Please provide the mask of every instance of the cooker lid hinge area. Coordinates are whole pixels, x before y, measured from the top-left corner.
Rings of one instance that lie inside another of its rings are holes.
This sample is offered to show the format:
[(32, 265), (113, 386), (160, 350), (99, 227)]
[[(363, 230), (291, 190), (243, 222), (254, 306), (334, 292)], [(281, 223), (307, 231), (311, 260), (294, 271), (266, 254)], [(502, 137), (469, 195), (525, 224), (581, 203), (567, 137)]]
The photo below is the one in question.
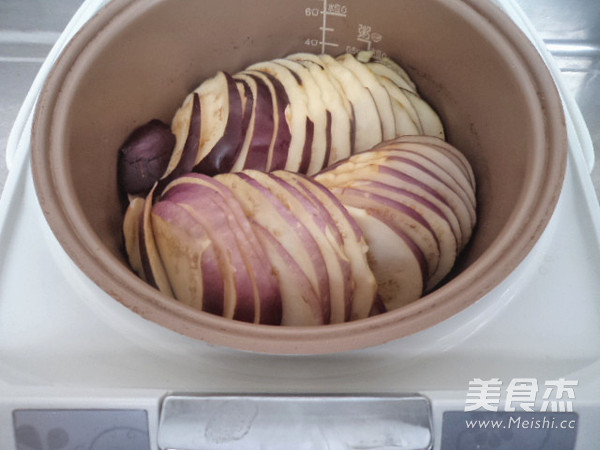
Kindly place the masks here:
[(169, 395), (163, 401), (158, 434), (158, 447), (163, 450), (230, 449), (270, 449), (293, 448), (328, 449), (373, 449), (394, 448), (412, 450), (432, 448), (433, 432), (430, 401), (422, 395), (259, 395)]

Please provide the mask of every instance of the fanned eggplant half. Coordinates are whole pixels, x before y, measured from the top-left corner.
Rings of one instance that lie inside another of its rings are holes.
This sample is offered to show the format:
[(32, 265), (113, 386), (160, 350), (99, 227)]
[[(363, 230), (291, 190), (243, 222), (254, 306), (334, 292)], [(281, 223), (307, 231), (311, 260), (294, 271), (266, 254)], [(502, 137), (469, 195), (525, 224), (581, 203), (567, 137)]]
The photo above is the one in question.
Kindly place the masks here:
[(449, 274), (460, 252), (468, 242), (476, 225), (475, 188), (473, 172), (466, 158), (452, 146), (441, 139), (423, 136), (404, 136), (378, 145), (371, 150), (357, 154), (317, 174), (314, 179), (330, 190), (352, 214), (362, 227), (369, 249), (369, 262), (379, 285), (379, 294), (387, 311), (411, 302), (433, 289)]
[[(146, 195), (155, 182), (160, 180), (158, 193), (171, 181), (179, 176), (194, 172), (210, 175), (248, 169), (267, 171), (286, 170), (311, 175), (353, 154), (369, 149), (383, 141), (406, 135), (427, 135), (444, 139), (443, 124), (432, 107), (420, 97), (414, 83), (403, 69), (391, 59), (375, 60), (370, 52), (361, 52), (357, 55), (345, 54), (335, 57), (324, 54), (296, 53), (283, 58), (255, 63), (234, 75), (221, 71), (200, 84), (184, 101), (173, 118), (169, 134), (167, 125), (154, 120), (152, 124), (154, 140), (144, 137), (141, 129), (149, 127), (150, 123), (136, 129), (121, 150), (119, 182), (126, 195)], [(145, 157), (137, 157), (142, 150)]]

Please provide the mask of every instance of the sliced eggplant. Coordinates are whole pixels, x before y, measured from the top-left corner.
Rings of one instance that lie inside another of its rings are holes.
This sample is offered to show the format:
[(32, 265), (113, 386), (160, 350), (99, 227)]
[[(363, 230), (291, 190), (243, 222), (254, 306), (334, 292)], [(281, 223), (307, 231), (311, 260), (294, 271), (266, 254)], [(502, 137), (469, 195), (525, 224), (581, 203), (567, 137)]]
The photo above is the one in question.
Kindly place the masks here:
[(378, 77), (379, 83), (386, 89), (391, 100), (396, 124), (397, 136), (406, 135), (419, 135), (423, 134), (423, 127), (418, 112), (408, 98), (401, 89), (390, 80), (384, 77)]
[(405, 173), (412, 174), (424, 181), (431, 180), (428, 184), (443, 185), (457, 197), (462, 203), (470, 221), (470, 227), (472, 228), (476, 222), (475, 199), (475, 194), (470, 185), (468, 180), (460, 175), (455, 179), (452, 175), (452, 171), (461, 173), (454, 164), (439, 165), (432, 159), (403, 147), (409, 147), (410, 143), (405, 143), (401, 149), (397, 148), (395, 143), (393, 150), (389, 154), (386, 165), (391, 168), (401, 169)]
[[(281, 302), (277, 281), (269, 264), (267, 256), (256, 235), (250, 222), (241, 209), (239, 203), (228, 188), (216, 179), (199, 174), (190, 174), (171, 183), (165, 193), (168, 198), (173, 189), (187, 189), (179, 203), (192, 208), (194, 214), (206, 215), (206, 226), (210, 226), (227, 251), (228, 267), (235, 268), (238, 295), (234, 317), (243, 320), (267, 324), (279, 324), (281, 320)], [(251, 288), (240, 286), (240, 280), (244, 273), (248, 275)], [(249, 316), (249, 311), (254, 311), (253, 320)], [(219, 218), (223, 222), (215, 223)]]
[(416, 163), (408, 158), (402, 157), (402, 153), (397, 144), (389, 143), (384, 143), (372, 151), (354, 155), (347, 161), (327, 169), (316, 176), (316, 180), (331, 188), (344, 185), (362, 179), (375, 179), (386, 176), (386, 183), (393, 185), (397, 183), (405, 185), (412, 189), (423, 191), (434, 197), (439, 204), (444, 204), (451, 209), (458, 222), (460, 229), (460, 244), (458, 248), (462, 249), (470, 237), (474, 226), (473, 213), (473, 207), (462, 191), (451, 183), (447, 184), (444, 180), (421, 164)]
[[(240, 173), (222, 174), (214, 177), (220, 182), (227, 186), (240, 204), (242, 209), (251, 222), (254, 229), (260, 228), (263, 241), (265, 231), (274, 238), (285, 253), (289, 254), (309, 282), (312, 290), (316, 296), (311, 296), (310, 292), (306, 292), (307, 300), (312, 301), (309, 306), (311, 310), (318, 308), (320, 312), (320, 322), (327, 323), (330, 317), (329, 290), (329, 283), (324, 261), (317, 244), (305, 226), (293, 213), (285, 203), (280, 200), (266, 188), (249, 176), (253, 171), (249, 170)], [(271, 260), (279, 280), (279, 285), (283, 296), (290, 292), (283, 283), (287, 274), (281, 272), (281, 267)], [(273, 243), (269, 239), (267, 252), (274, 251)], [(282, 298), (285, 316), (285, 309), (289, 299)], [(277, 250), (278, 258), (283, 258), (281, 252)], [(280, 264), (284, 260), (279, 259)], [(294, 277), (300, 276), (295, 273)]]
[(475, 191), (467, 174), (463, 171), (463, 167), (443, 153), (437, 148), (418, 142), (395, 143), (401, 150), (404, 157), (408, 158), (418, 164), (421, 164), (448, 184), (454, 186), (455, 191), (461, 195), (472, 208), (473, 212), (473, 220), (475, 220), (474, 214), (476, 202)]
[[(169, 201), (162, 201), (155, 205), (152, 212), (152, 222), (158, 251), (164, 264), (166, 274), (172, 287), (174, 297), (179, 301), (200, 310), (222, 316), (224, 311), (223, 293), (224, 289), (224, 280), (214, 245), (203, 228), (193, 216), (180, 205)], [(228, 309), (232, 310), (231, 305)]]
[(311, 132), (311, 122), (308, 110), (308, 97), (299, 80), (291, 71), (280, 65), (270, 62), (265, 62), (252, 65), (243, 72), (260, 71), (270, 74), (274, 77), (282, 84), (289, 99), (289, 103), (285, 112), (285, 119), (291, 131), (291, 137), (285, 167), (269, 167), (268, 170), (285, 169), (297, 172), (306, 172), (310, 163), (310, 150), (312, 147), (312, 141), (310, 145), (306, 142), (312, 139)]
[(421, 136), (418, 138), (412, 138), (408, 139), (404, 138), (396, 138), (397, 143), (406, 141), (411, 142), (416, 142), (437, 149), (439, 154), (443, 154), (461, 169), (465, 177), (469, 179), (472, 189), (476, 190), (476, 182), (474, 173), (472, 167), (464, 154), (455, 147), (442, 139), (428, 136)]
[(276, 127), (275, 122), (277, 118), (276, 109), (276, 102), (269, 88), (260, 77), (243, 74), (238, 74), (234, 76), (238, 83), (243, 83), (249, 91), (253, 99), (252, 108), (244, 140), (237, 159), (233, 166), (231, 171), (236, 172), (246, 168), (253, 168), (259, 170), (266, 170), (268, 166), (269, 155), (272, 150)]
[(366, 63), (365, 63), (368, 68), (377, 75), (385, 77), (391, 80), (397, 86), (412, 92), (418, 95), (418, 93), (414, 84), (412, 81), (404, 71), (400, 72), (391, 68), (390, 65), (387, 65), (379, 60), (375, 61), (372, 60)]
[(341, 242), (330, 238), (332, 229), (335, 229), (335, 224), (325, 209), (317, 207), (310, 198), (291, 184), (275, 175), (254, 171), (246, 171), (248, 175), (271, 192), (276, 197), (290, 209), (296, 217), (304, 226), (314, 240), (323, 259), (329, 284), (330, 317), (328, 319), (329, 323), (341, 323), (349, 320), (351, 309), (351, 276), (350, 265), (341, 246)]
[(439, 138), (444, 140), (445, 136), (444, 128), (440, 118), (429, 104), (419, 96), (408, 90), (403, 91), (415, 109), (419, 117), (422, 126), (423, 132), (422, 134)]
[[(234, 230), (231, 225), (227, 207), (217, 193), (201, 185), (190, 183), (180, 183), (169, 188), (157, 204), (157, 208), (163, 202), (174, 204), (185, 211), (192, 220), (200, 225), (205, 235), (202, 241), (208, 243), (214, 251), (214, 256), (223, 280), (221, 296), (223, 304), (223, 317), (249, 322), (254, 322), (255, 312), (254, 288), (249, 272), (239, 248), (236, 244)], [(189, 222), (182, 225), (188, 232), (191, 228)], [(169, 245), (165, 244), (165, 251), (168, 251)], [(194, 254), (192, 254), (192, 264), (194, 264)]]
[(282, 171), (278, 171), (273, 174), (286, 180), (304, 192), (319, 207), (323, 208), (328, 213), (335, 224), (334, 228), (329, 231), (328, 235), (335, 236), (336, 240), (341, 240), (341, 245), (350, 265), (352, 276), (351, 284), (352, 292), (352, 304), (350, 320), (355, 320), (368, 317), (373, 305), (377, 288), (375, 278), (368, 264), (366, 256), (368, 249), (362, 230), (338, 199), (333, 195), (331, 191), (313, 179)]
[(139, 276), (143, 276), (143, 271), (140, 250), (140, 240), (139, 236), (140, 230), (140, 225), (143, 213), (145, 201), (145, 197), (132, 197), (130, 200), (124, 216), (123, 227), (123, 234), (126, 253), (128, 257), (128, 261), (130, 266)]
[(418, 195), (411, 191), (400, 187), (391, 186), (380, 181), (362, 182), (351, 183), (349, 187), (364, 192), (370, 192), (389, 199), (394, 202), (400, 203), (413, 210), (425, 219), (435, 234), (439, 250), (439, 261), (436, 269), (429, 276), (425, 290), (429, 291), (439, 283), (450, 271), (453, 266), (458, 255), (458, 247), (459, 243), (446, 213), (434, 203), (422, 195)]
[(392, 108), (392, 104), (387, 90), (381, 86), (376, 77), (368, 68), (367, 66), (359, 61), (352, 54), (343, 54), (336, 59), (347, 68), (353, 72), (363, 85), (372, 95), (376, 105), (381, 123), (382, 131), (382, 139), (386, 140), (396, 138), (395, 122)]
[(219, 72), (215, 77), (202, 84), (197, 90), (201, 102), (202, 122), (198, 155), (194, 171), (210, 175), (230, 171), (238, 156), (242, 146), (244, 138), (242, 131), (243, 116), (242, 101), (240, 93), (234, 80), (230, 75), (224, 72)]
[(325, 166), (331, 152), (331, 113), (323, 101), (323, 93), (320, 87), (309, 70), (300, 63), (287, 59), (274, 59), (273, 63), (278, 64), (286, 68), (293, 73), (296, 78), (300, 80), (301, 85), (307, 95), (309, 116), (314, 125), (310, 162), (306, 174), (311, 175), (319, 171)]
[[(388, 170), (375, 164), (363, 167), (355, 166), (353, 172), (332, 171), (324, 176), (316, 179), (329, 188), (338, 187), (367, 186), (371, 184), (377, 184), (379, 188), (393, 191), (397, 189), (407, 192), (411, 195), (417, 196), (427, 202), (440, 211), (449, 224), (451, 228), (459, 249), (462, 248), (464, 239), (462, 235), (461, 224), (454, 210), (442, 195), (421, 181), (398, 171)], [(466, 227), (466, 217), (462, 221)]]
[(194, 92), (188, 96), (183, 104), (176, 113), (172, 121), (171, 129), (176, 138), (176, 142), (174, 150), (166, 170), (159, 183), (158, 192), (161, 192), (164, 187), (174, 178), (192, 171), (197, 159), (200, 139), (201, 127), (201, 112), (200, 99), (198, 94)]
[(255, 224), (254, 226), (256, 233), (267, 253), (270, 262), (278, 279), (281, 292), (282, 310), (282, 318), (281, 325), (288, 326), (313, 326), (322, 325), (326, 323), (320, 297), (303, 269), (294, 257), (271, 232), (261, 225)]
[(364, 209), (348, 207), (347, 210), (360, 226), (363, 231), (367, 243), (369, 247), (368, 256), (369, 264), (377, 281), (378, 289), (378, 295), (382, 300), (387, 311), (395, 309), (416, 300), (421, 297), (424, 291), (423, 274), (423, 259), (419, 256), (414, 243), (391, 228), (378, 218), (370, 214)]
[[(287, 57), (301, 64), (308, 69), (320, 88), (322, 99), (327, 109), (331, 114), (331, 147), (329, 156), (325, 163), (326, 167), (340, 160), (347, 158), (351, 153), (353, 139), (352, 135), (353, 125), (353, 121), (351, 105), (346, 98), (341, 87), (328, 73), (323, 66), (313, 61), (304, 59), (296, 59)], [(302, 54), (297, 55), (300, 58)]]
[(403, 67), (402, 67), (392, 59), (388, 57), (385, 57), (378, 60), (378, 62), (388, 67), (397, 74), (401, 77), (408, 83), (410, 87), (410, 91), (417, 93), (417, 91), (415, 83), (404, 69)]
[(382, 141), (383, 138), (381, 122), (376, 104), (370, 91), (366, 89), (354, 73), (344, 66), (334, 58), (323, 53), (319, 58), (321, 62), (325, 67), (329, 74), (336, 79), (343, 89), (346, 97), (352, 106), (354, 117), (354, 142), (352, 153), (356, 153), (367, 150)]
[(332, 192), (337, 196), (345, 207), (349, 206), (366, 210), (370, 214), (378, 218), (391, 228), (409, 239), (416, 245), (425, 261), (423, 269), (423, 281), (425, 285), (438, 268), (440, 257), (440, 245), (436, 234), (432, 226), (422, 214), (409, 206), (392, 198), (387, 192), (375, 192), (354, 187), (345, 187), (343, 188), (333, 188)]
[(165, 294), (172, 297), (173, 293), (161, 258), (156, 245), (151, 217), (151, 211), (153, 206), (154, 192), (154, 187), (145, 199), (143, 208), (139, 223), (139, 248), (142, 271), (141, 275), (144, 280)]

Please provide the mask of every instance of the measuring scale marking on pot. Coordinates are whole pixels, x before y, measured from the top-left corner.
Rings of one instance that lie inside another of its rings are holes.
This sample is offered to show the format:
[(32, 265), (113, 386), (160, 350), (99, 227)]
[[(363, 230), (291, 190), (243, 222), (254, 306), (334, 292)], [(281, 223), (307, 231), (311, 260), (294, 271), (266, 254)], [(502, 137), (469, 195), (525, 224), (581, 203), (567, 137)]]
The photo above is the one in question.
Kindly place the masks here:
[[(327, 0), (316, 0), (312, 3), (321, 2), (320, 7), (313, 7), (309, 6), (303, 11), (307, 18), (321, 19), (321, 23), (319, 29), (322, 35), (318, 38), (307, 38), (304, 42), (307, 47), (311, 50), (319, 49), (321, 53), (339, 52), (343, 50), (347, 53), (355, 53), (361, 50), (375, 50), (373, 43), (380, 42), (383, 37), (382, 35), (371, 30), (371, 26), (366, 24), (361, 23), (358, 27), (358, 33), (356, 40), (365, 44), (366, 48), (360, 49), (356, 46), (348, 45), (343, 49), (343, 44), (336, 42), (333, 35), (335, 31), (334, 27), (336, 20), (347, 19), (349, 13), (348, 8), (345, 4), (327, 2)], [(380, 51), (377, 55), (383, 55)]]
[[(313, 52), (318, 51), (321, 53), (339, 53), (343, 52), (355, 54), (361, 51), (372, 51), (375, 58), (384, 58), (388, 56), (386, 53), (378, 48), (377, 44), (383, 40), (384, 36), (373, 29), (373, 27), (367, 23), (358, 22), (356, 25), (356, 43), (340, 43), (335, 38), (336, 25), (342, 23), (348, 19), (352, 12), (345, 3), (336, 3), (326, 0), (315, 0), (303, 10), (307, 19), (319, 24), (320, 36), (316, 37), (312, 36), (308, 36), (304, 41), (307, 51)], [(311, 5), (315, 4), (320, 4), (316, 7)]]

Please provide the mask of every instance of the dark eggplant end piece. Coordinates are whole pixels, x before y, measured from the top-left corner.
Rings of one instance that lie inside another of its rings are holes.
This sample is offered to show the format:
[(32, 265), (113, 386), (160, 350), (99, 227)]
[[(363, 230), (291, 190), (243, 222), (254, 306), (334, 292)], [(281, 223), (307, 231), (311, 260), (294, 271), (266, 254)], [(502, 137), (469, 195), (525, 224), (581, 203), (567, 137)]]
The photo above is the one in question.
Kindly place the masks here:
[(127, 138), (119, 151), (117, 177), (120, 189), (122, 195), (146, 195), (157, 181), (162, 177), (169, 163), (175, 144), (175, 137), (171, 131), (170, 126), (157, 119), (153, 120), (135, 129)]

